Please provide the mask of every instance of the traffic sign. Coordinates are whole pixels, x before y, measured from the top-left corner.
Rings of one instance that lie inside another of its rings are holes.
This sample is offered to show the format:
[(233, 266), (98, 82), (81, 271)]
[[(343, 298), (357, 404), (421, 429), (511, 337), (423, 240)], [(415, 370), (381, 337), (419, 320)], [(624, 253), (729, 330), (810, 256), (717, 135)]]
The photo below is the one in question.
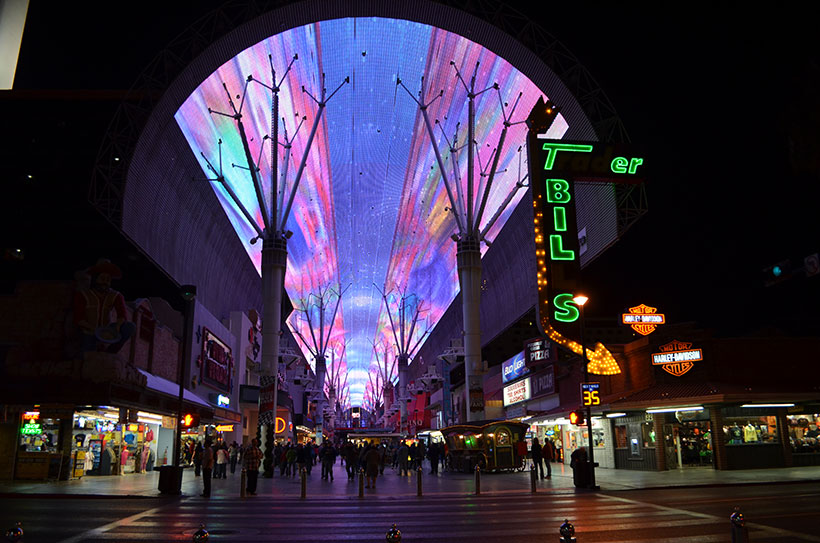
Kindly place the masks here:
[(599, 394), (600, 390), (600, 382), (591, 382), (589, 383), (581, 383), (581, 401), (583, 406), (595, 406), (600, 405), (601, 402)]

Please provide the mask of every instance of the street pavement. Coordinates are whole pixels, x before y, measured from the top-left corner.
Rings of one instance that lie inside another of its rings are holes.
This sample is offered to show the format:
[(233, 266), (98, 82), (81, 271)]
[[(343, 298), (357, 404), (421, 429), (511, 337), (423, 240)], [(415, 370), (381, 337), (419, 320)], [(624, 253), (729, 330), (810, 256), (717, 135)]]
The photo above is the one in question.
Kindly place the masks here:
[[(400, 477), (388, 469), (375, 490), (367, 489), (363, 498), (358, 498), (358, 481), (349, 481), (337, 465), (335, 482), (321, 480), (317, 470), (308, 479), (306, 499), (301, 499), (299, 478), (260, 479), (258, 496), (239, 498), (239, 472), (213, 483), (212, 498), (200, 498), (201, 480), (186, 469), (182, 497), (157, 497), (157, 473), (95, 478), (55, 483), (7, 483), (0, 486), (0, 529), (4, 530), (21, 520), (26, 533), (24, 543), (66, 543), (134, 541), (190, 541), (201, 523), (210, 533), (209, 542), (251, 542), (382, 541), (393, 522), (403, 532), (403, 542), (525, 542), (558, 541), (558, 527), (568, 518), (576, 526), (578, 543), (647, 543), (651, 542), (698, 543), (731, 541), (728, 517), (738, 504), (748, 519), (751, 542), (818, 541), (816, 526), (820, 513), (819, 469), (751, 470), (738, 480), (738, 472), (731, 472), (732, 477), (715, 478), (713, 470), (685, 470), (678, 480), (669, 472), (648, 475), (636, 471), (618, 479), (618, 470), (598, 470), (601, 492), (574, 489), (569, 472), (554, 463), (552, 479), (539, 481), (536, 494), (530, 492), (529, 473), (485, 474), (481, 480), (481, 494), (476, 497), (473, 476), (465, 474), (422, 475), (423, 497), (417, 497), (416, 477)], [(797, 483), (801, 479), (815, 482)]]

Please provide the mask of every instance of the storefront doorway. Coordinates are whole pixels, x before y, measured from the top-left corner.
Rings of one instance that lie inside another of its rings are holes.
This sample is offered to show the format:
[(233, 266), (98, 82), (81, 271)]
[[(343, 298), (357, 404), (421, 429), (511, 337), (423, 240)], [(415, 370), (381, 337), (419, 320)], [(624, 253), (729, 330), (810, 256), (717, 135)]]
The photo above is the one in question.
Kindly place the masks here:
[(671, 469), (695, 467), (713, 467), (713, 458), (712, 435), (709, 421), (685, 421), (669, 424), (664, 424), (664, 450), (667, 469)]

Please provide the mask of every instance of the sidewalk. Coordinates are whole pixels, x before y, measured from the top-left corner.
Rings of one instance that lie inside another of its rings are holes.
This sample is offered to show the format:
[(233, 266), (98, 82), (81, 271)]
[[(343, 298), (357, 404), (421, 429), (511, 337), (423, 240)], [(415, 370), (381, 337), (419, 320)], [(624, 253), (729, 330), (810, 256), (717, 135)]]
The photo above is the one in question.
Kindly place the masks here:
[[(693, 468), (660, 472), (649, 472), (598, 468), (596, 472), (597, 484), (605, 491), (624, 491), (640, 489), (802, 482), (820, 482), (820, 466), (810, 467), (731, 471), (717, 471), (710, 468)], [(161, 496), (157, 491), (159, 476), (158, 472), (102, 477), (87, 477), (77, 480), (58, 482), (0, 482), (0, 497), (21, 497), (27, 495), (92, 497), (153, 498)], [(358, 480), (349, 481), (343, 468), (337, 465), (334, 470), (335, 478), (333, 482), (321, 480), (318, 465), (307, 479), (307, 498), (333, 499), (358, 498)], [(445, 473), (430, 476), (428, 466), (422, 475), (423, 496), (454, 497), (474, 494), (475, 484), (473, 474)], [(481, 474), (481, 495), (530, 494), (530, 472), (513, 473)], [(401, 477), (388, 468), (378, 480), (376, 490), (365, 489), (365, 497), (377, 496), (383, 499), (417, 497), (417, 476)], [(272, 497), (299, 498), (301, 487), (299, 478), (280, 477), (278, 473), (273, 479), (259, 478), (258, 497)], [(537, 492), (542, 493), (575, 493), (571, 470), (565, 465), (553, 464), (552, 479), (537, 481)], [(212, 481), (212, 499), (238, 498), (240, 494), (240, 471), (225, 479)], [(199, 497), (202, 491), (202, 478), (194, 476), (193, 469), (186, 469), (183, 474), (182, 495)]]

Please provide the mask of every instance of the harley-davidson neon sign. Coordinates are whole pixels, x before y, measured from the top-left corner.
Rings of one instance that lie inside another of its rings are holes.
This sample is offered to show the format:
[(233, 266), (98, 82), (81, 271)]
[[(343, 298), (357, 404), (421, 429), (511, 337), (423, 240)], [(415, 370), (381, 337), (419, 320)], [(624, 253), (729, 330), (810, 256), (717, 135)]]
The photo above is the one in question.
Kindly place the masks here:
[(651, 307), (643, 304), (629, 308), (629, 313), (622, 314), (622, 323), (630, 325), (635, 331), (642, 335), (648, 335), (655, 331), (658, 325), (666, 323), (664, 314), (657, 313), (657, 308)]
[(702, 351), (700, 348), (692, 349), (692, 343), (688, 343), (675, 340), (659, 347), (662, 352), (652, 354), (652, 364), (661, 366), (663, 370), (675, 376), (681, 376), (686, 373), (694, 366), (693, 362), (703, 360)]

